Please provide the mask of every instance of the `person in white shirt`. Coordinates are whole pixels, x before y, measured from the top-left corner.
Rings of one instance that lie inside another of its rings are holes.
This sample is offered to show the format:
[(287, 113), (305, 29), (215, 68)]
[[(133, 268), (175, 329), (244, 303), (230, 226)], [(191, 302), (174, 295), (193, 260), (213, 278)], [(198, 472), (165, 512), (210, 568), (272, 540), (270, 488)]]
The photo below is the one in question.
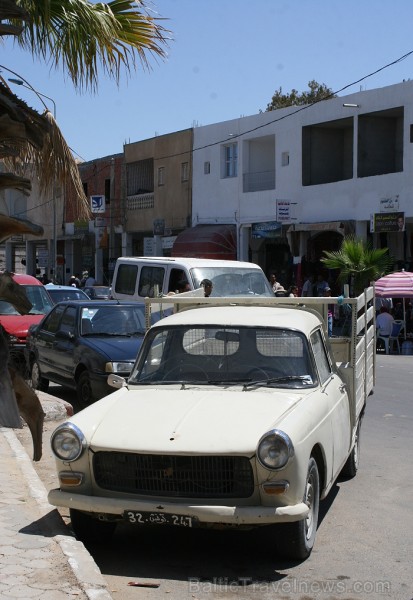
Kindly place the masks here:
[(376, 327), (379, 331), (381, 336), (390, 336), (392, 332), (392, 328), (394, 321), (393, 317), (385, 306), (382, 306), (379, 314), (376, 318)]

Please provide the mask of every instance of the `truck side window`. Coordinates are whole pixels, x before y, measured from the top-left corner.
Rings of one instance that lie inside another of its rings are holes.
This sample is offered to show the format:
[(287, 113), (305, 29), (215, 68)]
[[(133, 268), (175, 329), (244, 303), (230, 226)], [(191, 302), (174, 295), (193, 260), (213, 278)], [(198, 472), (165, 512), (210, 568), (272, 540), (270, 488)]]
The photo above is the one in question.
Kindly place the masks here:
[(320, 330), (318, 330), (311, 335), (311, 343), (313, 350), (314, 357), (316, 365), (319, 375), (321, 384), (325, 382), (331, 375), (331, 367), (325, 347), (324, 342), (322, 338)]
[(168, 292), (176, 292), (178, 288), (178, 284), (183, 281), (188, 281), (185, 271), (181, 269), (174, 268), (170, 270), (170, 275), (168, 288)]
[(165, 269), (161, 267), (149, 266), (143, 266), (140, 275), (138, 292), (140, 296), (147, 297), (155, 297), (162, 293), (163, 289), (163, 282), (165, 274)]
[(118, 268), (115, 287), (115, 291), (119, 293), (124, 294), (132, 295), (135, 293), (137, 276), (138, 274), (138, 265), (122, 264)]

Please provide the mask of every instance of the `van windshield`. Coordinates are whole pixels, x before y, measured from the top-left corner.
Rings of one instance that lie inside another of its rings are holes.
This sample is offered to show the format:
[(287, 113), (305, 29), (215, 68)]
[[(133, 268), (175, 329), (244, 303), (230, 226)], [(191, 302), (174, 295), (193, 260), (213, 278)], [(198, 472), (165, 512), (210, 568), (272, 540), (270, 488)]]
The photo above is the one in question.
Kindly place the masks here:
[(229, 269), (223, 266), (218, 267), (197, 267), (190, 270), (194, 288), (201, 288), (201, 282), (205, 279), (212, 281), (213, 286), (211, 296), (219, 297), (223, 296), (252, 295), (257, 295), (273, 297), (274, 294), (263, 272), (257, 269), (241, 268), (233, 268)]

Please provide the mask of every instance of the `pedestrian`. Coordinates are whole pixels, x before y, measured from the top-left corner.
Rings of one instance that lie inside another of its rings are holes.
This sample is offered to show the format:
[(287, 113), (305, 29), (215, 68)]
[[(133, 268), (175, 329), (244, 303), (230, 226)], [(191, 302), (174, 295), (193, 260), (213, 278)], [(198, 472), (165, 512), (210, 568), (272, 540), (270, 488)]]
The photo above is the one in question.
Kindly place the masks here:
[(76, 287), (80, 287), (77, 284), (76, 278), (74, 275), (70, 277), (67, 284), (69, 286)]
[(96, 280), (94, 277), (92, 273), (89, 275), (88, 275), (85, 281), (85, 287), (92, 287), (96, 285)]
[(277, 281), (277, 277), (276, 273), (272, 272), (270, 275), (269, 280), (271, 286), (274, 293), (274, 295), (277, 291), (281, 291), (284, 290), (282, 284)]
[(191, 290), (189, 282), (186, 280), (180, 280), (177, 285), (177, 292), (175, 293), (182, 293), (187, 292)]
[(298, 286), (296, 285), (291, 285), (289, 289), (288, 290), (288, 296), (291, 297), (298, 297)]
[(86, 281), (89, 276), (89, 275), (88, 271), (83, 271), (82, 275), (82, 279), (80, 281), (80, 286), (81, 288), (85, 287)]
[(325, 280), (323, 275), (319, 274), (317, 277), (316, 288), (316, 294), (319, 298), (324, 296), (324, 292), (327, 288), (330, 289), (329, 286), (328, 282)]
[(311, 297), (315, 295), (314, 291), (314, 287), (315, 279), (314, 275), (308, 275), (303, 285), (302, 290), (302, 297)]
[(208, 297), (210, 296), (212, 292), (213, 284), (211, 280), (207, 279), (203, 279), (200, 285), (204, 287), (204, 297)]
[[(331, 337), (333, 333), (333, 325), (334, 305), (332, 304), (328, 304), (327, 312), (328, 320), (328, 336)], [(331, 297), (331, 290), (329, 286), (328, 286), (324, 288), (323, 296), (326, 297)]]

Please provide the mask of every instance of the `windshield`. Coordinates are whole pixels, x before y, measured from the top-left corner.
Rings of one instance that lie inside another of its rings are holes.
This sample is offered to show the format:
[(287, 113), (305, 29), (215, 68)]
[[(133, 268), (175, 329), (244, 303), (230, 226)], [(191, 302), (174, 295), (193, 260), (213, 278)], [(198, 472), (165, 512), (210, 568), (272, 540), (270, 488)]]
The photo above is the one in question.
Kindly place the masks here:
[(68, 290), (56, 289), (50, 289), (49, 287), (48, 292), (52, 298), (55, 303), (64, 301), (77, 300), (88, 300), (87, 295), (80, 290), (73, 288)]
[(177, 383), (186, 383), (228, 385), (244, 385), (245, 389), (253, 389), (254, 385), (295, 388), (305, 388), (316, 385), (316, 378), (310, 357), (307, 339), (301, 333), (287, 329), (272, 328), (238, 327), (181, 327), (158, 328), (149, 332), (129, 381), (130, 384)]
[(29, 314), (44, 314), (48, 313), (53, 306), (53, 303), (44, 286), (30, 285), (23, 285), (27, 296), (32, 305), (32, 307)]
[(99, 307), (90, 306), (82, 308), (81, 315), (81, 335), (121, 336), (144, 335), (145, 331), (145, 310), (144, 305), (140, 304), (134, 305), (119, 305), (97, 306)]
[(211, 296), (223, 296), (252, 295), (275, 296), (263, 272), (259, 269), (239, 268), (230, 268), (222, 266), (222, 267), (199, 267), (191, 269), (191, 275), (195, 289), (201, 287), (201, 282), (205, 279), (212, 281), (213, 286)]

